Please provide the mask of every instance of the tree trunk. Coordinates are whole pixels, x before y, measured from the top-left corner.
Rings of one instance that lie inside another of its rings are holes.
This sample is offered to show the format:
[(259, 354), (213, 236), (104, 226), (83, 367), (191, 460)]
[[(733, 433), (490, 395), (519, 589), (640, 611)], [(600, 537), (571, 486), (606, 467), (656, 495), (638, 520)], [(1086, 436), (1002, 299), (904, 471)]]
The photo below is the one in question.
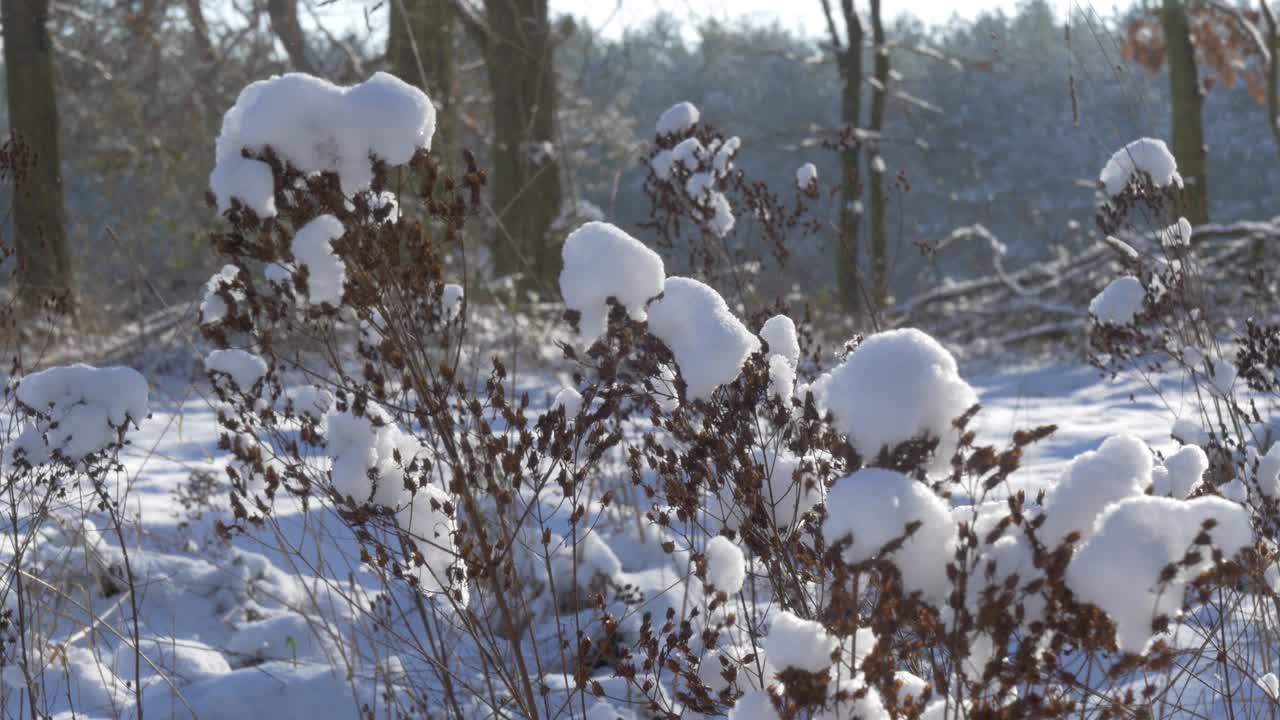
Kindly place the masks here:
[[(862, 215), (860, 178), (858, 169), (859, 151), (857, 135), (849, 136), (841, 155), (842, 174), (841, 183), (840, 239), (837, 261), (837, 288), (841, 303), (848, 312), (857, 314), (862, 306), (862, 290), (859, 269), (859, 229)], [(844, 50), (839, 59), (839, 68), (843, 83), (842, 100), (842, 121), (850, 133), (858, 131), (860, 123), (863, 29), (850, 0), (840, 0), (846, 27), (846, 41)]]
[(0, 0), (0, 13), (3, 17), (4, 60), (7, 71), (7, 96), (11, 131), (32, 150), (35, 157), (34, 167), (15, 187), (13, 212), (18, 262), (18, 289), (24, 300), (37, 301), (55, 295), (64, 295), (71, 300), (72, 276), (65, 226), (53, 65), (53, 49), (47, 25), (49, 0)]
[(207, 23), (202, 10), (201, 0), (185, 0), (185, 8), (192, 30), (194, 42), (202, 62), (207, 63), (214, 61), (215, 55)]
[(316, 69), (307, 51), (305, 36), (299, 21), (297, 11), (297, 0), (268, 0), (268, 11), (273, 31), (279, 38), (289, 57), (292, 68), (297, 71), (316, 75)]
[(436, 131), (432, 145), (434, 154), (449, 168), (457, 161), (456, 119), (453, 98), (454, 73), (453, 50), (455, 19), (450, 0), (390, 0), (390, 21), (387, 45), (387, 58), (393, 73), (401, 79), (424, 90), (439, 108)]
[(558, 239), (547, 236), (551, 225), (561, 210), (562, 191), (559, 167), (554, 148), (556, 116), (556, 87), (553, 63), (553, 42), (546, 0), (486, 0), (486, 15), (490, 32), (486, 61), (493, 99), (494, 142), (493, 146), (492, 201), (498, 220), (493, 257), (498, 274), (524, 273), (524, 287), (554, 293), (559, 266)]
[(871, 231), (872, 299), (872, 312), (879, 312), (885, 309), (888, 298), (888, 267), (885, 219), (884, 164), (880, 153), (883, 146), (880, 137), (883, 129), (887, 100), (887, 86), (890, 80), (890, 62), (881, 17), (881, 0), (870, 0), (873, 36), (874, 66), (873, 74), (874, 80), (869, 130), (875, 137), (875, 155), (870, 167), (869, 180), (869, 192)]
[(1265, 38), (1270, 54), (1266, 79), (1267, 84), (1266, 97), (1267, 117), (1268, 125), (1272, 131), (1278, 150), (1280, 150), (1280, 31), (1277, 27), (1277, 21), (1266, 0), (1260, 0), (1261, 12), (1265, 20), (1266, 28)]
[(1170, 78), (1172, 150), (1185, 185), (1182, 195), (1181, 212), (1194, 226), (1208, 222), (1207, 166), (1202, 117), (1202, 98), (1185, 5), (1182, 0), (1163, 0), (1162, 22), (1166, 41), (1167, 64)]

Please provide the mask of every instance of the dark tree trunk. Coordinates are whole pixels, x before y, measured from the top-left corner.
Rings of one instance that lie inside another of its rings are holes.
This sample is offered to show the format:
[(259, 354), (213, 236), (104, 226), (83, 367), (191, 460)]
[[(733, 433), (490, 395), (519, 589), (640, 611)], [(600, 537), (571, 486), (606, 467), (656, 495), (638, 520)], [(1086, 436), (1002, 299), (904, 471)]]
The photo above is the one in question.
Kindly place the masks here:
[(268, 11), (273, 31), (279, 38), (289, 57), (291, 65), (294, 70), (316, 75), (316, 69), (308, 53), (304, 33), (298, 18), (297, 9), (297, 0), (268, 0)]
[(19, 268), (18, 287), (24, 299), (35, 301), (55, 295), (65, 295), (70, 299), (72, 276), (65, 226), (51, 37), (47, 25), (49, 0), (0, 0), (0, 13), (3, 17), (4, 60), (7, 71), (7, 95), (11, 131), (35, 153), (35, 165), (15, 190), (13, 212)]
[(869, 194), (871, 229), (872, 299), (872, 312), (884, 311), (888, 298), (888, 268), (885, 215), (884, 164), (880, 154), (883, 146), (880, 137), (883, 129), (887, 100), (887, 86), (890, 81), (890, 63), (881, 16), (881, 0), (871, 0), (871, 19), (873, 32), (874, 80), (869, 130), (875, 137), (875, 160), (870, 167), (869, 180)]
[(1203, 98), (1200, 87), (1185, 5), (1182, 0), (1163, 0), (1162, 22), (1166, 41), (1166, 57), (1170, 79), (1172, 150), (1185, 185), (1182, 195), (1182, 213), (1194, 226), (1208, 222), (1207, 164), (1202, 115)]
[[(837, 288), (841, 303), (848, 312), (857, 314), (862, 306), (863, 292), (859, 267), (859, 230), (862, 216), (860, 176), (858, 168), (859, 160), (859, 146), (851, 137), (841, 153), (842, 183), (840, 222), (840, 238), (837, 262)], [(846, 28), (846, 40), (844, 48), (839, 57), (839, 70), (843, 82), (842, 101), (842, 122), (850, 132), (858, 130), (860, 125), (863, 29), (850, 0), (840, 0)]]
[(454, 73), (453, 50), (455, 19), (450, 0), (390, 0), (390, 21), (387, 45), (387, 58), (393, 73), (403, 80), (424, 90), (439, 108), (436, 133), (432, 145), (434, 153), (449, 166), (457, 161), (456, 119), (453, 98)]
[(486, 50), (486, 61), (493, 99), (494, 141), (493, 145), (492, 200), (498, 223), (494, 249), (495, 268), (499, 274), (523, 272), (526, 287), (554, 293), (559, 266), (558, 239), (549, 237), (549, 229), (561, 208), (562, 192), (559, 164), (554, 152), (556, 119), (556, 82), (552, 60), (554, 45), (546, 0), (487, 0), (485, 6), (490, 35)]

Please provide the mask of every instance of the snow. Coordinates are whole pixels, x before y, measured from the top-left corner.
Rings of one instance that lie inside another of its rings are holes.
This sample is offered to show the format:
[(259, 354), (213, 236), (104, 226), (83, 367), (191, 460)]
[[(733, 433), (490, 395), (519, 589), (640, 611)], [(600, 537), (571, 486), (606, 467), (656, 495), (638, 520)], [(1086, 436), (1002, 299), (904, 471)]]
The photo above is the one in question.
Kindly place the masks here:
[(798, 168), (796, 172), (796, 186), (802, 190), (808, 189), (817, 182), (818, 176), (816, 166), (811, 162), (807, 162)]
[(1155, 187), (1162, 188), (1171, 185), (1182, 187), (1182, 180), (1177, 171), (1176, 161), (1163, 140), (1150, 138), (1141, 138), (1130, 143), (1113, 154), (1104, 167), (1100, 175), (1100, 179), (1109, 195), (1116, 196), (1126, 188), (1137, 172), (1141, 171), (1147, 173)]
[(423, 564), (417, 567), (416, 574), (419, 590), (428, 593), (450, 591), (462, 594), (462, 604), (466, 605), (467, 586), (457, 581), (456, 575), (460, 570), (453, 539), (455, 528), (454, 518), (448, 510), (451, 505), (448, 497), (444, 491), (432, 485), (419, 486), (409, 501), (396, 514), (398, 526), (410, 537), (423, 559)]
[(706, 562), (706, 581), (718, 590), (732, 596), (741, 590), (746, 577), (746, 566), (742, 550), (726, 537), (718, 534), (708, 542), (705, 552)]
[(700, 117), (700, 111), (690, 102), (686, 101), (675, 104), (661, 114), (656, 125), (656, 130), (659, 135), (666, 135), (686, 132), (692, 128), (698, 121)]
[(1185, 499), (1201, 484), (1203, 476), (1209, 467), (1209, 458), (1199, 446), (1185, 445), (1166, 460), (1163, 467), (1165, 471), (1163, 483), (1156, 483), (1153, 492), (1160, 496), (1171, 496), (1176, 499)]
[(1125, 499), (1142, 495), (1151, 481), (1153, 462), (1150, 450), (1142, 440), (1129, 434), (1107, 438), (1096, 451), (1085, 452), (1072, 460), (1056, 483), (1049, 489), (1044, 502), (1045, 519), (1038, 536), (1049, 547), (1058, 546), (1071, 532), (1079, 532), (1085, 540), (1092, 532), (1094, 519), (1109, 505)]
[(661, 257), (638, 240), (612, 224), (594, 221), (583, 225), (569, 235), (562, 248), (563, 266), (559, 279), (560, 289), (567, 307), (580, 313), (579, 326), (583, 343), (589, 346), (606, 333), (609, 308), (606, 301), (611, 297), (626, 308), (633, 320), (644, 321), (647, 316), (644, 303), (663, 292), (665, 271)]
[(867, 460), (873, 459), (881, 450), (924, 435), (941, 440), (930, 468), (936, 471), (946, 470), (958, 442), (958, 433), (951, 424), (978, 401), (975, 392), (959, 375), (954, 357), (934, 339), (920, 330), (909, 328), (878, 333), (867, 338), (843, 363), (832, 370), (827, 380), (814, 391), (821, 404), (833, 413), (837, 428), (846, 434), (854, 448)]
[(1165, 229), (1161, 234), (1161, 240), (1163, 247), (1171, 249), (1189, 246), (1192, 238), (1193, 230), (1189, 221), (1184, 217), (1180, 217), (1177, 223)]
[(732, 136), (724, 141), (717, 149), (712, 160), (712, 167), (717, 177), (723, 177), (733, 168), (732, 159), (741, 147), (741, 138), (737, 136)]
[(895, 471), (879, 468), (865, 468), (837, 481), (828, 494), (826, 503), (828, 515), (822, 526), (823, 536), (829, 546), (847, 537), (853, 538), (843, 551), (843, 559), (850, 564), (858, 564), (876, 557), (884, 546), (905, 534), (910, 524), (920, 522), (920, 526), (889, 559), (899, 568), (907, 592), (920, 591), (925, 600), (940, 604), (947, 592), (946, 564), (952, 560), (955, 545), (956, 525), (946, 503), (922, 483)]
[(404, 484), (405, 471), (424, 450), (417, 438), (402, 430), (381, 412), (373, 409), (360, 417), (348, 412), (328, 415), (326, 429), (326, 452), (332, 460), (330, 475), (333, 488), (340, 497), (353, 499), (357, 504), (368, 502), (390, 509), (398, 509), (410, 503)]
[(670, 277), (663, 284), (663, 296), (649, 307), (649, 332), (664, 342), (673, 353), (690, 400), (709, 399), (718, 387), (733, 381), (738, 377), (747, 358), (759, 349), (760, 342), (730, 310), (721, 295), (710, 287), (696, 280), (680, 277)]
[(292, 73), (252, 83), (241, 91), (234, 105), (225, 113), (216, 143), (215, 166), (209, 180), (221, 213), (229, 209), (234, 197), (262, 218), (275, 215), (274, 184), (268, 164), (242, 156), (244, 148), (257, 153), (270, 146), (282, 159), (303, 173), (332, 172), (338, 175), (343, 192), (350, 195), (369, 186), (373, 176), (370, 155), (396, 166), (408, 162), (419, 148), (429, 149), (436, 125), (435, 108), (423, 92), (387, 73), (378, 72), (361, 84), (345, 88), (306, 74)]
[(566, 419), (571, 420), (578, 416), (581, 411), (583, 403), (583, 397), (575, 388), (567, 387), (561, 390), (556, 396), (552, 404), (552, 409), (563, 408)]
[(800, 618), (791, 612), (783, 610), (773, 616), (768, 633), (763, 642), (763, 648), (771, 664), (780, 670), (793, 668), (813, 673), (825, 671), (833, 664), (832, 656), (839, 647), (839, 640), (828, 633), (820, 623)]
[(25, 459), (32, 464), (44, 462), (55, 452), (72, 461), (78, 461), (117, 442), (121, 431), (144, 420), (149, 414), (147, 381), (136, 370), (123, 367), (95, 368), (84, 363), (50, 368), (24, 377), (18, 384), (16, 394), (19, 401), (30, 413), (22, 444)]
[(725, 237), (733, 228), (736, 221), (732, 212), (732, 208), (726, 196), (720, 192), (711, 192), (709, 202), (713, 214), (710, 221), (710, 229), (719, 237)]
[(442, 292), (442, 305), (445, 319), (452, 319), (458, 316), (461, 311), (464, 294), (464, 288), (460, 285), (451, 283), (443, 285)]
[(742, 696), (728, 713), (728, 720), (779, 720), (780, 717), (773, 705), (768, 690), (755, 690)]
[(796, 378), (795, 368), (787, 358), (781, 355), (770, 355), (768, 362), (769, 381), (770, 393), (788, 402), (794, 393)]
[(692, 171), (696, 169), (701, 159), (707, 155), (706, 147), (695, 137), (689, 137), (677, 144), (671, 151), (671, 158), (673, 163), (678, 163), (684, 166), (687, 170)]
[(780, 355), (786, 358), (794, 368), (798, 366), (801, 350), (795, 325), (791, 318), (785, 315), (776, 315), (765, 321), (760, 330), (759, 335), (769, 346), (769, 352), (773, 355)]
[(666, 180), (670, 177), (670, 173), (675, 160), (674, 154), (672, 150), (662, 149), (650, 160), (650, 166), (656, 176), (660, 179)]
[(1097, 532), (1079, 548), (1068, 567), (1067, 582), (1081, 601), (1091, 603), (1105, 611), (1115, 623), (1117, 647), (1125, 653), (1144, 653), (1152, 636), (1152, 621), (1159, 617), (1175, 618), (1180, 614), (1185, 584), (1213, 565), (1206, 548), (1200, 561), (1179, 569), (1167, 583), (1160, 582), (1162, 572), (1172, 563), (1180, 563), (1189, 550), (1196, 549), (1193, 542), (1207, 519), (1217, 524), (1209, 533), (1213, 544), (1229, 559), (1254, 541), (1247, 510), (1223, 498), (1203, 497), (1188, 501), (1157, 497), (1133, 497), (1114, 504), (1097, 519)]
[(1122, 276), (1111, 281), (1104, 290), (1092, 299), (1089, 305), (1089, 311), (1099, 322), (1126, 325), (1132, 323), (1134, 319), (1142, 310), (1146, 292), (1139, 280), (1132, 276)]
[(345, 263), (333, 253), (332, 242), (345, 235), (345, 228), (335, 216), (325, 214), (317, 217), (297, 230), (292, 245), (292, 252), (297, 263), (308, 270), (307, 286), (310, 301), (317, 304), (327, 303), (336, 306), (341, 302), (346, 269)]
[(322, 421), (334, 403), (334, 397), (332, 393), (325, 389), (315, 386), (308, 385), (289, 388), (282, 399), (282, 409), (299, 416), (305, 416), (313, 421)]
[(205, 286), (204, 293), (199, 309), (202, 324), (210, 324), (218, 322), (224, 319), (229, 309), (219, 291), (226, 291), (237, 301), (243, 300), (243, 293), (230, 287), (237, 279), (241, 270), (233, 265), (225, 265), (219, 272), (212, 276)]
[(268, 371), (268, 365), (261, 357), (240, 349), (225, 349), (211, 351), (204, 360), (206, 370), (211, 373), (220, 373), (229, 377), (242, 392), (247, 392), (253, 389), (256, 384)]

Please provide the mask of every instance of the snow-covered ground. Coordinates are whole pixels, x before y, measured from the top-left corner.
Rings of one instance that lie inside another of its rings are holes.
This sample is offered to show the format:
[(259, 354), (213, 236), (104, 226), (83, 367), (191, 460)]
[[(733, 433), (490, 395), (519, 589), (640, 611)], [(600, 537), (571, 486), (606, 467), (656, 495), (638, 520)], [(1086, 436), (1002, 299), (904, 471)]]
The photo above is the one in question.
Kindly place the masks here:
[[(373, 577), (359, 568), (349, 531), (325, 512), (278, 511), (272, 526), (234, 535), (229, 544), (218, 539), (215, 523), (228, 522), (224, 453), (217, 448), (218, 429), (205, 382), (172, 376), (152, 378), (151, 416), (141, 423), (121, 457), (132, 485), (126, 503), (131, 521), (126, 536), (140, 594), (144, 656), (172, 676), (173, 687), (143, 662), (145, 717), (251, 718), (257, 717), (321, 719), (355, 717), (357, 705), (376, 701), (379, 672), (368, 658), (343, 658), (337, 639), (325, 635), (334, 617), (350, 622), (352, 614), (339, 595), (316, 581), (316, 568), (299, 567), (299, 555), (330, 566), (349, 566), (355, 583), (374, 589)], [(1157, 450), (1170, 451), (1169, 427), (1185, 401), (1179, 387), (1158, 386), (1162, 396), (1136, 378), (1108, 381), (1084, 364), (1057, 364), (969, 376), (983, 406), (978, 422), (980, 441), (1006, 443), (1014, 430), (1053, 423), (1059, 430), (1028, 452), (1014, 485), (1032, 493), (1050, 484), (1069, 460), (1114, 433), (1135, 433)], [(67, 673), (53, 661), (45, 673), (53, 709), (67, 711), (73, 704), (77, 717), (131, 716), (132, 691), (123, 684), (133, 674), (133, 656), (123, 639), (105, 631), (82, 633), (75, 622), (65, 625)], [(670, 582), (657, 542), (631, 525), (612, 527), (602, 522), (597, 529), (631, 585), (655, 590)], [(95, 537), (89, 545), (73, 532), (55, 531), (39, 552), (46, 568), (86, 565), (85, 548), (109, 561), (119, 553), (112, 537)], [(81, 598), (107, 624), (128, 635), (119, 597), (92, 591)], [(535, 402), (545, 407), (561, 385), (549, 375), (544, 382), (529, 382)], [(10, 682), (4, 689), (11, 712), (24, 700), (20, 682)], [(353, 682), (335, 664), (353, 664)], [(319, 607), (327, 620), (308, 618)], [(208, 504), (196, 500), (203, 484)]]

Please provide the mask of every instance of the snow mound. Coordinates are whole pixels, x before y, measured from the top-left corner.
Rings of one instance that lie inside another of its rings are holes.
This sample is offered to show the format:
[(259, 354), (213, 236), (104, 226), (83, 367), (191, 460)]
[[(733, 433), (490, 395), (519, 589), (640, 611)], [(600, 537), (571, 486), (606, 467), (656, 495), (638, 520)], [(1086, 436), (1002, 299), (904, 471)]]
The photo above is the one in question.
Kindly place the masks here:
[(327, 303), (337, 306), (341, 303), (346, 268), (345, 263), (333, 253), (332, 242), (344, 236), (345, 228), (336, 217), (326, 214), (317, 217), (297, 230), (292, 245), (292, 251), (295, 259), (300, 267), (306, 267), (308, 272), (308, 294), (311, 301), (318, 304)]
[[(1177, 499), (1186, 499), (1201, 483), (1204, 473), (1209, 469), (1209, 460), (1207, 454), (1199, 446), (1185, 445), (1165, 461), (1162, 482), (1153, 482), (1153, 492), (1159, 496), (1171, 496)], [(1259, 471), (1260, 480), (1263, 473)]]
[(228, 264), (208, 280), (204, 288), (204, 295), (199, 308), (201, 324), (210, 324), (218, 322), (224, 319), (229, 309), (225, 300), (219, 293), (225, 289), (236, 301), (243, 300), (243, 293), (230, 288), (238, 277), (240, 270), (236, 266)]
[(796, 184), (802, 190), (808, 189), (817, 182), (818, 176), (816, 167), (813, 163), (809, 162), (802, 165), (796, 172)]
[[(1247, 510), (1223, 498), (1207, 497), (1186, 501), (1157, 497), (1133, 497), (1109, 507), (1098, 520), (1096, 534), (1077, 551), (1067, 571), (1067, 583), (1081, 600), (1103, 609), (1116, 624), (1116, 642), (1121, 652), (1144, 653), (1152, 636), (1152, 620), (1161, 617), (1175, 618), (1180, 612), (1186, 583), (1213, 566), (1208, 548), (1195, 546), (1195, 540), (1207, 520), (1215, 524), (1209, 533), (1213, 545), (1230, 558), (1254, 541)], [(1163, 583), (1160, 578), (1167, 565), (1180, 562), (1193, 549), (1203, 557), (1189, 567), (1179, 567), (1171, 579)]]
[(787, 315), (777, 315), (768, 319), (761, 327), (759, 335), (767, 343), (771, 354), (784, 356), (794, 368), (798, 365), (801, 352), (796, 329), (794, 322)]
[(700, 117), (700, 110), (690, 102), (686, 101), (675, 104), (661, 114), (656, 125), (656, 130), (659, 135), (665, 135), (684, 132), (692, 128), (698, 121)]
[(653, 303), (649, 311), (649, 331), (665, 343), (674, 356), (685, 381), (689, 399), (708, 399), (720, 385), (732, 382), (738, 377), (747, 358), (759, 349), (761, 343), (730, 310), (722, 297), (711, 287), (691, 278), (671, 277), (663, 284), (663, 297)]
[(451, 283), (445, 285), (442, 289), (442, 295), (441, 299), (443, 310), (443, 314), (446, 319), (452, 320), (461, 312), (465, 289), (460, 285)]
[(274, 183), (268, 164), (243, 157), (243, 149), (258, 152), (269, 146), (285, 161), (303, 173), (332, 172), (338, 174), (343, 192), (350, 195), (368, 186), (373, 178), (371, 155), (394, 165), (408, 162), (418, 148), (429, 148), (436, 125), (435, 109), (425, 93), (387, 73), (377, 72), (368, 80), (352, 87), (341, 87), (307, 74), (291, 73), (247, 85), (224, 117), (216, 145), (216, 160), (209, 182), (222, 213), (230, 208), (233, 197), (261, 217), (275, 216)]
[(97, 368), (83, 364), (50, 368), (24, 377), (19, 383), (16, 392), (18, 400), (35, 415), (17, 444), (29, 463), (46, 462), (55, 451), (74, 462), (118, 442), (119, 432), (132, 422), (135, 426), (149, 415), (148, 386), (142, 375), (130, 368), (120, 367)]
[(851, 444), (866, 459), (874, 458), (883, 447), (890, 447), (923, 435), (939, 438), (940, 442), (931, 467), (934, 471), (946, 469), (958, 442), (958, 434), (951, 423), (978, 402), (974, 390), (959, 376), (956, 361), (949, 351), (924, 332), (909, 328), (880, 333), (869, 337), (820, 384), (816, 382), (812, 388), (821, 405), (833, 413), (838, 429), (848, 435)]
[(1121, 276), (1110, 282), (1104, 290), (1093, 298), (1089, 305), (1089, 311), (1099, 322), (1123, 325), (1131, 323), (1142, 310), (1145, 296), (1145, 291), (1139, 280), (1132, 276)]
[(228, 349), (224, 350), (214, 350), (207, 355), (204, 362), (206, 370), (211, 373), (220, 373), (229, 377), (241, 391), (248, 392), (268, 372), (268, 365), (261, 357), (240, 349)]
[(563, 408), (566, 420), (571, 420), (577, 417), (581, 410), (584, 400), (582, 396), (575, 388), (564, 387), (556, 396), (550, 409)]
[(910, 524), (921, 524), (893, 555), (892, 561), (902, 575), (904, 587), (908, 592), (920, 591), (928, 601), (940, 602), (948, 592), (946, 565), (953, 557), (957, 528), (946, 503), (922, 483), (895, 471), (879, 468), (865, 468), (837, 481), (829, 493), (826, 503), (828, 515), (822, 526), (823, 536), (829, 546), (851, 535), (853, 541), (843, 550), (843, 559), (851, 565), (875, 558), (883, 546), (905, 534)]
[(794, 668), (813, 673), (824, 671), (832, 665), (832, 656), (840, 646), (838, 638), (831, 636), (820, 623), (800, 618), (789, 611), (783, 610), (773, 617), (768, 633), (763, 642), (763, 648), (773, 666), (779, 669)]
[(708, 542), (705, 552), (706, 562), (706, 579), (716, 590), (724, 592), (729, 595), (735, 594), (741, 590), (746, 577), (746, 566), (742, 550), (726, 537), (717, 535)]
[(662, 292), (665, 272), (661, 256), (619, 228), (609, 223), (594, 221), (583, 225), (569, 235), (562, 249), (563, 267), (559, 280), (566, 306), (581, 313), (579, 325), (584, 344), (590, 345), (606, 332), (609, 308), (606, 301), (611, 296), (626, 308), (635, 321), (646, 320), (645, 303)]
[(368, 502), (393, 510), (404, 506), (410, 499), (404, 483), (405, 472), (425, 450), (420, 442), (376, 410), (370, 409), (361, 417), (347, 411), (328, 416), (326, 431), (326, 452), (332, 460), (331, 481), (334, 490), (343, 498), (350, 498), (358, 504)]
[(468, 596), (467, 587), (461, 575), (462, 570), (454, 544), (455, 523), (449, 498), (443, 490), (431, 485), (425, 485), (418, 488), (409, 502), (397, 512), (397, 523), (403, 532), (407, 533), (422, 556), (423, 564), (417, 567), (415, 575), (420, 590), (429, 594), (450, 591), (461, 595), (460, 604), (466, 605)]
[(1100, 180), (1104, 185), (1109, 195), (1114, 196), (1120, 194), (1130, 182), (1134, 175), (1140, 171), (1147, 173), (1156, 187), (1182, 186), (1182, 179), (1178, 173), (1175, 159), (1163, 140), (1151, 138), (1141, 138), (1130, 143), (1113, 154), (1104, 167), (1100, 175)]
[(1055, 485), (1048, 491), (1044, 503), (1045, 520), (1039, 531), (1040, 538), (1049, 548), (1058, 545), (1072, 532), (1080, 532), (1084, 540), (1092, 533), (1094, 521), (1108, 505), (1143, 494), (1151, 480), (1153, 461), (1149, 449), (1139, 438), (1128, 435), (1108, 437), (1096, 451), (1088, 451), (1072, 459)]
[(786, 357), (779, 355), (772, 355), (769, 359), (769, 382), (771, 394), (778, 396), (785, 401), (789, 401), (794, 393), (796, 378), (796, 370)]
[(729, 711), (728, 720), (779, 720), (780, 716), (773, 705), (768, 691), (761, 689), (744, 694)]

